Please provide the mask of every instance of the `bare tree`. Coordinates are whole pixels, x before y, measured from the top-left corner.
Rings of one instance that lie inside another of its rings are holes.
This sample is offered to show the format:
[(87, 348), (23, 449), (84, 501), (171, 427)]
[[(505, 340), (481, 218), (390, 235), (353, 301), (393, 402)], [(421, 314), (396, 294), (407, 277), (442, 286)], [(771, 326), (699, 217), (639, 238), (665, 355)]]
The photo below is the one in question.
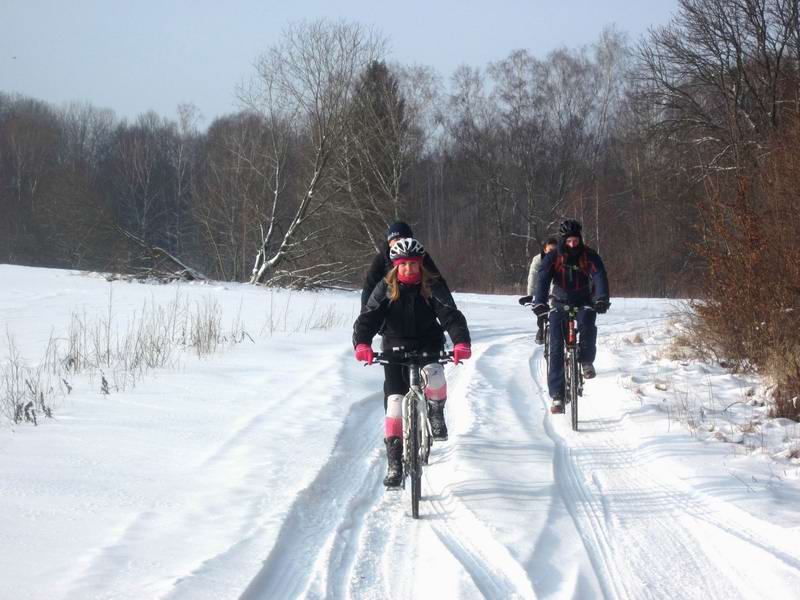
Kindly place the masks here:
[(511, 53), (508, 58), (489, 65), (489, 72), (495, 84), (492, 99), (500, 111), (503, 130), (503, 141), (507, 157), (506, 164), (514, 172), (509, 176), (514, 179), (515, 197), (523, 194), (525, 231), (521, 233), (512, 230), (512, 235), (521, 235), (524, 241), (524, 251), (526, 258), (539, 250), (536, 241), (541, 239), (548, 215), (546, 195), (539, 190), (549, 125), (542, 95), (537, 84), (537, 75), (542, 68), (540, 63), (525, 50), (518, 50)]
[(152, 111), (139, 117), (134, 125), (130, 127), (123, 123), (118, 127), (113, 147), (113, 175), (112, 182), (120, 208), (120, 219), (122, 227), (142, 239), (152, 241), (157, 235), (158, 229), (156, 222), (163, 223), (165, 200), (164, 178), (161, 171), (167, 163), (166, 150), (163, 137), (164, 124), (161, 118)]
[(661, 113), (656, 130), (666, 140), (681, 140), (685, 143), (687, 155), (698, 164), (701, 173), (711, 170), (737, 168), (756, 159), (760, 153), (758, 141), (766, 138), (779, 124), (788, 110), (796, 114), (798, 107), (796, 80), (799, 16), (798, 0), (680, 0), (677, 16), (669, 26), (656, 29), (640, 48), (642, 87), (642, 101), (660, 107)]
[(274, 229), (279, 224), (278, 211), (288, 179), (285, 150), (274, 145), (276, 139), (285, 139), (279, 134), (275, 134), (261, 116), (251, 112), (218, 119), (211, 125), (207, 136), (203, 170), (204, 174), (202, 189), (198, 191), (193, 207), (195, 218), (201, 229), (201, 235), (212, 258), (212, 272), (225, 279), (241, 280), (249, 277), (253, 249), (263, 240), (262, 215), (268, 215)]
[(402, 189), (407, 171), (416, 151), (415, 140), (406, 111), (406, 102), (401, 92), (398, 79), (383, 62), (373, 61), (359, 79), (353, 98), (353, 109), (350, 116), (346, 142), (337, 157), (337, 174), (352, 206), (354, 227), (353, 239), (365, 242), (349, 244), (353, 251), (353, 260), (365, 260), (379, 250), (383, 231), (389, 222), (399, 220), (404, 207)]
[[(288, 138), (299, 140), (303, 163), (296, 175), (304, 184), (292, 195), (274, 194), (269, 209), (259, 216), (264, 234), (251, 275), (251, 283), (282, 280), (300, 285), (341, 280), (350, 267), (321, 256), (330, 243), (334, 229), (323, 214), (341, 190), (333, 176), (336, 157), (346, 147), (349, 118), (354, 106), (352, 101), (358, 78), (369, 63), (380, 58), (384, 44), (378, 36), (356, 24), (315, 21), (293, 25), (285, 33), (282, 41), (262, 55), (256, 65), (257, 75), (240, 97), (246, 106), (262, 115), (268, 123), (283, 126), (270, 128), (274, 133), (273, 147), (276, 151), (273, 166), (276, 180), (282, 179), (279, 149), (286, 147)], [(288, 208), (282, 236), (276, 234), (281, 204)]]
[(194, 104), (184, 103), (177, 106), (178, 121), (176, 130), (171, 137), (167, 152), (169, 161), (174, 173), (174, 184), (173, 201), (171, 209), (173, 214), (171, 231), (168, 231), (170, 246), (179, 255), (183, 249), (183, 240), (186, 227), (185, 218), (190, 209), (194, 175), (193, 168), (196, 163), (196, 150), (198, 134), (197, 125), (202, 118), (198, 108)]

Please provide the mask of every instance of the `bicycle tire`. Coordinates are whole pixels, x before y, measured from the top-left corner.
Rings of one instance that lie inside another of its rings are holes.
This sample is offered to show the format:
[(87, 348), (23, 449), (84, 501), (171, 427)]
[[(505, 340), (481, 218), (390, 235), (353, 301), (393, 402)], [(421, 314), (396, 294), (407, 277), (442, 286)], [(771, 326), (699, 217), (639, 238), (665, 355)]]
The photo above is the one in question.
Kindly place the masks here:
[(568, 353), (568, 369), (569, 375), (568, 380), (567, 391), (569, 400), (571, 417), (571, 426), (574, 431), (578, 431), (578, 380), (579, 376), (577, 358), (574, 350)]
[(411, 496), (412, 518), (418, 519), (419, 515), (419, 503), (421, 495), (421, 469), (419, 457), (419, 423), (416, 396), (411, 403), (410, 408), (409, 422), (411, 430), (409, 433), (410, 453), (409, 460), (410, 460), (409, 471), (411, 478)]
[[(423, 468), (429, 464), (429, 458), (432, 445), (432, 438), (429, 427), (427, 417), (419, 413), (419, 433), (420, 445), (419, 443), (420, 451), (420, 463)], [(423, 427), (425, 430), (423, 436)]]
[(550, 351), (549, 347), (550, 343), (550, 336), (549, 325), (546, 323), (544, 326), (544, 347), (543, 351), (546, 364), (549, 366), (549, 361)]

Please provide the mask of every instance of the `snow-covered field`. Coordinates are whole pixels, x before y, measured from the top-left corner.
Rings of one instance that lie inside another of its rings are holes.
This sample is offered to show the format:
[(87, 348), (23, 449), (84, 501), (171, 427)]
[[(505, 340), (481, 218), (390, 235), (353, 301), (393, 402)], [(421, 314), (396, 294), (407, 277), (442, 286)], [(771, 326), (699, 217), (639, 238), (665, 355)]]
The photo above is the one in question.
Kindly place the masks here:
[[(74, 315), (122, 330), (147, 306), (168, 306), (177, 299), (194, 307), (219, 306), (222, 328), (247, 332), (202, 359), (187, 349), (131, 384), (115, 372), (69, 375), (70, 393), (54, 398), (54, 418), (15, 425), (0, 416), (0, 598), (391, 598), (800, 598), (800, 433), (796, 424), (767, 418), (759, 383), (672, 355), (667, 346), (675, 327), (666, 301), (615, 299), (610, 313), (599, 318), (598, 378), (587, 383), (579, 432), (571, 431), (566, 417), (549, 415), (542, 348), (533, 345), (534, 318), (510, 296), (455, 295), (473, 333), (473, 358), (462, 366), (448, 366), (450, 441), (436, 445), (424, 477), (420, 520), (410, 519), (408, 494), (383, 492), (381, 368), (365, 368), (353, 359), (349, 333), (358, 308), (357, 293), (269, 291), (236, 284), (149, 285), (106, 280), (98, 275), (0, 265), (0, 341), (0, 360), (6, 360), (10, 339), (29, 366), (41, 359), (50, 338), (63, 338)], [(102, 377), (110, 383), (108, 394), (101, 393)]]

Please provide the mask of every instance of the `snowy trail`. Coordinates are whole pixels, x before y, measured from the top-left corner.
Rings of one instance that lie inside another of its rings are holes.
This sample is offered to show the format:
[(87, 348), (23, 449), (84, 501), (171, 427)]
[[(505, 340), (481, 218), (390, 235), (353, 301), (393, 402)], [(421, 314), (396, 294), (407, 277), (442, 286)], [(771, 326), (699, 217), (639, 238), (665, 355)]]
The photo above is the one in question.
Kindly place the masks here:
[[(545, 429), (556, 444), (554, 475), (579, 530), (606, 596), (618, 598), (674, 598), (676, 582), (680, 582), (682, 598), (793, 597), (800, 579), (800, 544), (769, 523), (758, 520), (736, 507), (695, 490), (675, 475), (675, 457), (642, 443), (643, 436), (624, 412), (609, 417), (608, 407), (588, 383), (586, 396), (581, 404), (581, 430), (573, 433), (566, 419), (551, 418), (545, 421)], [(546, 378), (543, 357), (538, 353), (531, 361), (531, 375), (545, 392)], [(757, 578), (747, 575), (755, 562), (769, 569), (775, 578)]]
[[(614, 384), (589, 382), (582, 408), (580, 432), (571, 432), (567, 418), (549, 415), (544, 358), (540, 348), (532, 346), (528, 321), (500, 324), (491, 319), (474, 321), (474, 358), (463, 366), (448, 368), (450, 441), (434, 446), (430, 464), (424, 474), (420, 520), (411, 519), (407, 492), (387, 493), (380, 484), (384, 466), (379, 429), (356, 423), (362, 418), (380, 423), (380, 396), (365, 398), (349, 417), (331, 459), (312, 486), (298, 498), (267, 563), (245, 593), (244, 598), (298, 597), (321, 598), (443, 597), (476, 598), (675, 598), (721, 598), (792, 597), (800, 578), (800, 545), (788, 539), (784, 531), (728, 503), (698, 491), (678, 475), (669, 450), (648, 442), (620, 402), (602, 402), (603, 394), (622, 392)], [(633, 332), (654, 320), (644, 317), (601, 324), (601, 338)], [(755, 561), (774, 576), (765, 580), (748, 576)], [(347, 475), (335, 476), (337, 460)]]
[[(685, 587), (683, 598), (725, 597), (729, 598), (766, 596), (789, 597), (795, 592), (800, 564), (800, 545), (775, 532), (768, 523), (758, 523), (759, 534), (752, 533), (753, 518), (732, 506), (710, 499), (688, 487), (670, 474), (674, 470), (637, 445), (628, 425), (617, 420), (598, 419), (591, 422), (597, 426), (589, 435), (567, 433), (565, 428), (551, 425), (547, 431), (559, 441), (554, 466), (556, 477), (569, 505), (609, 596), (624, 598), (673, 598), (670, 585), (679, 580)], [(741, 577), (754, 562), (770, 565), (771, 571), (783, 576), (769, 582)], [(709, 538), (726, 551), (721, 554), (708, 545)]]
[[(38, 426), (0, 429), (0, 540), (0, 599), (167, 598), (171, 600), (233, 598), (581, 598), (797, 598), (800, 581), (800, 470), (787, 461), (778, 468), (770, 455), (691, 434), (669, 413), (668, 394), (710, 393), (712, 378), (705, 366), (660, 359), (655, 341), (665, 339), (670, 302), (620, 299), (599, 322), (598, 378), (587, 383), (578, 432), (571, 431), (567, 416), (550, 415), (542, 350), (533, 344), (534, 318), (509, 296), (457, 295), (473, 336), (473, 357), (463, 365), (447, 367), (449, 441), (435, 444), (424, 476), (420, 520), (410, 518), (409, 491), (386, 492), (381, 484), (385, 468), (380, 368), (364, 368), (353, 360), (349, 337), (358, 294), (265, 292), (245, 285), (161, 286), (111, 283), (77, 273), (0, 266), (0, 271), (15, 284), (0, 292), (0, 307), (26, 356), (36, 356), (52, 330), (61, 331), (74, 311), (103, 316), (112, 297), (120, 323), (147, 301), (168, 305), (179, 293), (194, 302), (218, 301), (229, 320), (242, 312), (270, 319), (247, 324), (255, 339), (203, 360), (188, 357), (178, 369), (157, 371), (133, 388), (102, 396), (91, 378), (75, 380), (75, 391), (57, 407), (57, 417)], [(746, 395), (727, 375), (714, 372), (714, 390), (732, 390), (712, 415), (723, 426), (722, 408)], [(772, 428), (779, 435), (791, 434), (791, 423)]]

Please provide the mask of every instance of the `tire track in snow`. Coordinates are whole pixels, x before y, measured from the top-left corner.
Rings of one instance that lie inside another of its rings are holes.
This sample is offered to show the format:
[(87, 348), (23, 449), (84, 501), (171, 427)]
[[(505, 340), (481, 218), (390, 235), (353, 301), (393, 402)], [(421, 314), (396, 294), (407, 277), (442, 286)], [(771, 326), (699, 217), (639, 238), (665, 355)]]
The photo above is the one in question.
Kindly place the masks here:
[[(311, 485), (298, 496), (285, 520), (275, 544), (262, 569), (246, 590), (242, 599), (293, 596), (315, 597), (380, 596), (396, 593), (398, 579), (413, 587), (413, 573), (421, 556), (433, 554), (440, 561), (442, 551), (458, 563), (480, 593), (492, 597), (527, 598), (535, 597), (524, 568), (515, 561), (507, 549), (495, 541), (490, 531), (446, 489), (435, 498), (430, 478), (431, 470), (426, 470), (420, 521), (413, 521), (410, 516), (408, 490), (398, 493), (385, 493), (381, 482), (384, 464), (379, 427), (382, 414), (379, 393), (355, 405), (339, 435), (333, 454)], [(449, 457), (448, 447), (436, 444), (431, 459), (431, 469), (443, 468)], [(462, 379), (469, 374), (460, 366), (458, 375), (448, 379)], [(406, 579), (396, 573), (397, 565), (408, 570)], [(398, 547), (405, 548), (398, 562)]]
[[(575, 536), (575, 543), (582, 544), (580, 533), (569, 502), (556, 502), (554, 498), (550, 503), (547, 516), (540, 530), (533, 532), (536, 542), (526, 567), (531, 574), (547, 570), (562, 576), (558, 584), (558, 594), (574, 597), (582, 597), (596, 594), (597, 587), (593, 588), (589, 580), (593, 579), (577, 561), (570, 565), (554, 559), (557, 551), (567, 551), (564, 526), (559, 523), (559, 518), (571, 519), (573, 527), (568, 531)], [(504, 389), (508, 390), (509, 406), (520, 426), (532, 441), (544, 437), (552, 441), (546, 432), (549, 403), (541, 404), (539, 399), (547, 394), (536, 376), (531, 377), (527, 371), (533, 372), (534, 365), (540, 365), (542, 376), (546, 377), (543, 347), (532, 342), (533, 334), (519, 336), (509, 336), (510, 340), (503, 342), (515, 346), (524, 346), (518, 351), (514, 349), (513, 355), (519, 358), (520, 368), (513, 368), (514, 376), (505, 382)], [(586, 547), (587, 564), (597, 572), (596, 560)], [(553, 583), (540, 582), (543, 593), (552, 593)], [(558, 460), (558, 445), (553, 443), (552, 460)], [(533, 410), (536, 405), (541, 406), (544, 419)], [(603, 579), (596, 579), (598, 587)]]
[[(427, 499), (433, 514), (438, 518), (430, 522), (438, 538), (464, 567), (476, 586), (486, 598), (536, 598), (536, 593), (525, 569), (502, 543), (498, 542), (490, 529), (454, 492), (453, 485), (440, 485), (436, 472), (426, 471), (424, 475), (425, 487), (429, 492)], [(490, 389), (496, 387), (496, 382), (483, 374), (486, 363), (495, 359), (494, 353), (510, 340), (514, 340), (529, 336), (520, 334), (518, 328), (513, 327), (499, 332), (495, 329), (490, 342), (480, 343), (478, 351), (473, 354), (473, 359), (462, 366), (451, 368), (448, 377), (450, 390), (463, 390), (455, 401), (465, 403), (464, 407), (469, 413), (469, 422), (464, 436), (476, 433), (481, 423), (493, 420), (497, 406), (482, 395), (468, 393), (476, 387)], [(451, 436), (444, 463), (457, 457), (457, 439)], [(450, 386), (450, 374), (455, 370), (459, 377)], [(474, 330), (479, 338), (484, 330), (476, 326)]]
[[(596, 521), (596, 515), (591, 511), (586, 512), (582, 520), (580, 513), (580, 508), (575, 499), (580, 498), (584, 504), (588, 501), (572, 471), (564, 468), (565, 456), (568, 452), (563, 443), (556, 436), (550, 423), (548, 394), (546, 384), (541, 384), (540, 377), (547, 377), (546, 362), (542, 351), (533, 354), (529, 362), (531, 380), (538, 390), (545, 408), (543, 425), (545, 431), (555, 444), (553, 463), (554, 478), (561, 488), (565, 503), (582, 538), (591, 562), (607, 597), (627, 597), (626, 588), (620, 587), (624, 581), (615, 568), (608, 551), (610, 544), (600, 523)], [(564, 494), (564, 480), (559, 478), (559, 473), (567, 473), (567, 484), (572, 492)], [(593, 523), (587, 531), (581, 524), (587, 520)]]
[[(759, 520), (748, 513), (731, 504), (693, 490), (684, 484), (677, 477), (667, 477), (668, 469), (657, 470), (642, 467), (653, 454), (654, 450), (643, 450), (639, 447), (625, 446), (616, 441), (624, 428), (619, 424), (609, 425), (604, 422), (602, 429), (609, 434), (609, 448), (613, 448), (625, 468), (638, 468), (642, 473), (642, 480), (647, 490), (663, 497), (663, 509), (675, 516), (688, 516), (696, 520), (702, 521), (728, 534), (769, 554), (800, 574), (800, 544), (790, 536), (786, 536), (783, 529), (770, 523)], [(631, 454), (637, 456), (637, 460), (630, 459)]]
[(427, 498), (434, 514), (442, 519), (430, 523), (440, 541), (464, 567), (481, 593), (487, 598), (537, 598), (524, 567), (516, 561), (507, 548), (498, 542), (482, 522), (453, 495), (449, 489), (444, 489), (442, 495)]
[[(702, 497), (684, 485), (634, 444), (625, 443), (626, 439), (636, 439), (627, 420), (594, 420), (600, 427), (592, 432), (572, 432), (566, 421), (546, 415), (545, 421), (546, 430), (557, 446), (553, 470), (608, 596), (627, 598), (675, 598), (677, 584), (681, 587), (680, 596), (690, 598), (758, 596), (759, 591), (724, 559), (708, 549), (705, 542), (695, 533), (699, 521), (714, 524), (727, 534), (753, 544), (761, 551), (775, 555), (793, 569), (799, 561), (770, 541), (760, 540), (741, 521), (732, 527), (713, 515), (732, 513), (719, 508), (723, 503)], [(537, 361), (531, 361), (531, 376), (537, 381)], [(543, 402), (548, 403), (544, 385), (540, 384)]]
[(371, 394), (353, 405), (340, 432), (331, 456), (312, 483), (296, 497), (284, 521), (274, 546), (259, 572), (241, 596), (243, 600), (253, 599), (295, 597), (302, 595), (324, 597), (329, 591), (343, 588), (343, 583), (334, 579), (338, 571), (347, 571), (347, 547), (354, 538), (370, 506), (376, 499), (376, 482), (380, 482), (380, 467), (384, 464), (376, 452), (381, 436), (379, 428), (382, 414), (382, 394)]
[[(496, 540), (490, 529), (457, 498), (451, 486), (439, 484), (436, 474), (454, 462), (454, 440), (452, 435), (450, 442), (433, 444), (430, 467), (423, 472), (423, 496), (420, 506), (420, 519), (415, 521), (410, 518), (409, 489), (398, 493), (380, 492), (383, 497), (372, 505), (370, 512), (363, 520), (357, 556), (353, 557), (349, 597), (377, 597), (414, 595), (414, 574), (420, 567), (419, 561), (434, 557), (438, 564), (449, 563), (452, 570), (457, 563), (462, 573), (449, 575), (455, 580), (467, 578), (471, 591), (460, 589), (461, 594), (498, 598), (536, 598), (524, 567), (514, 559), (508, 549)], [(475, 347), (473, 360), (462, 366), (448, 368), (448, 387), (453, 391), (455, 382), (468, 385), (484, 351)], [(476, 406), (462, 407), (471, 413), (466, 418), (474, 423)], [(450, 401), (458, 401), (451, 396)]]
[[(676, 582), (683, 582), (680, 596), (686, 598), (739, 597), (735, 587), (727, 583), (727, 578), (713, 575), (719, 571), (698, 549), (702, 548), (688, 530), (675, 520), (651, 516), (646, 522), (626, 524), (626, 515), (608, 502), (607, 494), (639, 502), (657, 502), (642, 482), (642, 465), (637, 462), (625, 464), (619, 453), (608, 451), (608, 445), (601, 439), (591, 446), (577, 436), (587, 437), (587, 432), (579, 432), (567, 441), (555, 428), (552, 417), (548, 415), (544, 426), (557, 445), (554, 461), (554, 472), (583, 539), (607, 596), (618, 598), (674, 598)], [(615, 471), (616, 475), (609, 483), (614, 489), (604, 489), (597, 485), (599, 473), (606, 474)], [(566, 418), (561, 425), (567, 428)]]

